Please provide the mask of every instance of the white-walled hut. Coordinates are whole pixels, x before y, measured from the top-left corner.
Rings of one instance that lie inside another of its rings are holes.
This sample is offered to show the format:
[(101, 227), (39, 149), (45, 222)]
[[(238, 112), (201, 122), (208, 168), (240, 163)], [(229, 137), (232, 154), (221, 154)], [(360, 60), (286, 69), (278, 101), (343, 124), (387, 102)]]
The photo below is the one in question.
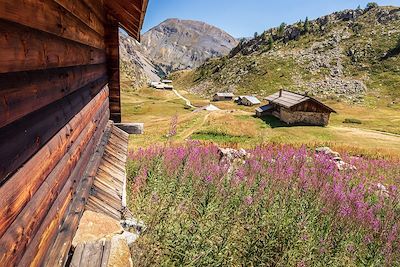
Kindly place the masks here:
[(259, 114), (270, 114), (278, 118), (285, 123), (295, 125), (311, 125), (324, 126), (328, 125), (331, 112), (332, 113), (336, 113), (336, 111), (319, 101), (305, 94), (305, 95), (300, 94), (284, 90), (281, 90), (265, 98), (269, 101), (268, 105), (261, 107)]
[(169, 84), (173, 83), (171, 82), (173, 81), (168, 79), (164, 79), (163, 78), (162, 83)]
[(232, 101), (234, 97), (234, 94), (232, 93), (215, 93), (213, 97), (213, 101)]
[(238, 104), (243, 105), (250, 106), (257, 105), (261, 104), (260, 100), (257, 97), (253, 96), (240, 96), (238, 99)]

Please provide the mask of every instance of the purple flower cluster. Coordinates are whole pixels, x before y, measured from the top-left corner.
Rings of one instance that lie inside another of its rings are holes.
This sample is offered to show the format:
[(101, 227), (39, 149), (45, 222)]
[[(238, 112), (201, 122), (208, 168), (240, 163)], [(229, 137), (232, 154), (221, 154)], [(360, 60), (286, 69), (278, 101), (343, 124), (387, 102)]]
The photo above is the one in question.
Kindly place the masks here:
[[(339, 170), (336, 164), (326, 155), (317, 153), (304, 147), (298, 148), (287, 145), (276, 145), (260, 146), (248, 151), (249, 157), (241, 161), (232, 161), (222, 158), (215, 145), (202, 145), (196, 142), (190, 142), (184, 145), (168, 147), (152, 147), (131, 152), (129, 157), (136, 164), (138, 169), (132, 185), (133, 191), (140, 190), (145, 184), (149, 169), (154, 169), (156, 165), (163, 170), (168, 177), (173, 177), (183, 184), (186, 179), (194, 182), (199, 190), (210, 190), (210, 185), (221, 198), (222, 202), (231, 197), (240, 195), (243, 209), (254, 209), (262, 203), (264, 209), (278, 198), (293, 201), (309, 200), (312, 205), (316, 205), (321, 215), (332, 222), (332, 227), (337, 227), (348, 233), (355, 232), (363, 234), (365, 243), (374, 243), (382, 245), (387, 264), (400, 259), (400, 237), (400, 201), (397, 186), (400, 180), (400, 161), (396, 159), (370, 159), (346, 155), (342, 156), (343, 160), (356, 168), (351, 169)], [(352, 252), (357, 249), (353, 244), (349, 244), (346, 250)], [(303, 234), (302, 241), (308, 241), (309, 234)], [(319, 250), (325, 252), (325, 243)], [(300, 262), (297, 266), (304, 266), (305, 262)]]

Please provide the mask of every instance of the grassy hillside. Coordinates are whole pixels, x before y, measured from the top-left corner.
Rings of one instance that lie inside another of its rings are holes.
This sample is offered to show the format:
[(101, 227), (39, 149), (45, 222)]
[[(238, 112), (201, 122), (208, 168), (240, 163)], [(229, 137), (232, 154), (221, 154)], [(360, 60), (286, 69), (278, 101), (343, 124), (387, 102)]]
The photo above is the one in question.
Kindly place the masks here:
[[(204, 112), (194, 113), (186, 107), (184, 101), (180, 99), (170, 91), (159, 91), (148, 88), (132, 91), (127, 85), (122, 92), (122, 105), (123, 121), (130, 122), (145, 122), (145, 135), (131, 135), (130, 148), (146, 147), (155, 144), (180, 143), (188, 139), (212, 142), (225, 146), (250, 148), (263, 143), (288, 143), (296, 145), (304, 144), (310, 147), (325, 145), (331, 146), (337, 150), (355, 154), (375, 155), (400, 155), (400, 136), (394, 134), (400, 134), (400, 113), (391, 108), (384, 107), (377, 109), (356, 105), (350, 105), (333, 101), (329, 103), (339, 114), (332, 114), (330, 125), (326, 127), (287, 127), (274, 118), (261, 119), (254, 117), (254, 108), (239, 106), (231, 102), (218, 102), (212, 103), (223, 110), (215, 112)], [(191, 100), (194, 105), (201, 106), (208, 104), (208, 100), (184, 91), (179, 92)], [(351, 122), (354, 120), (361, 123), (342, 123), (347, 120)], [(171, 128), (176, 133), (172, 136), (166, 136), (171, 132)]]
[(174, 73), (172, 77), (181, 88), (203, 96), (208, 96), (217, 91), (232, 91), (239, 94), (249, 93), (264, 96), (283, 88), (302, 92), (306, 91), (320, 98), (374, 106), (385, 106), (399, 108), (400, 98), (400, 8), (394, 7), (378, 7), (370, 9), (349, 10), (332, 14), (309, 22), (300, 22), (296, 24), (268, 30), (251, 40), (241, 42), (227, 57), (210, 60), (194, 71), (186, 71)]

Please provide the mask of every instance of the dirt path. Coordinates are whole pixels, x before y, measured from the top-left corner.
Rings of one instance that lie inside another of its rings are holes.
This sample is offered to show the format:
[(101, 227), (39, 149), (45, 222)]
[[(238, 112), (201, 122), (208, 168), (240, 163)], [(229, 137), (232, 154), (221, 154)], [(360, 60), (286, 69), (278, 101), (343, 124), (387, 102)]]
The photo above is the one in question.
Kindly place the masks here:
[(186, 105), (192, 108), (195, 108), (188, 99), (182, 96), (179, 92), (174, 89), (171, 90), (180, 98), (185, 101)]
[(355, 136), (369, 138), (377, 140), (388, 141), (400, 142), (400, 135), (391, 133), (387, 133), (379, 131), (374, 130), (355, 128), (345, 127), (335, 126), (330, 127), (330, 128), (335, 130), (336, 131), (347, 134), (350, 136), (357, 137)]
[(206, 114), (200, 124), (193, 127), (192, 127), (184, 132), (182, 134), (182, 139), (184, 140), (190, 137), (193, 133), (201, 128), (207, 121), (207, 120), (211, 114), (212, 113), (207, 113), (209, 114)]

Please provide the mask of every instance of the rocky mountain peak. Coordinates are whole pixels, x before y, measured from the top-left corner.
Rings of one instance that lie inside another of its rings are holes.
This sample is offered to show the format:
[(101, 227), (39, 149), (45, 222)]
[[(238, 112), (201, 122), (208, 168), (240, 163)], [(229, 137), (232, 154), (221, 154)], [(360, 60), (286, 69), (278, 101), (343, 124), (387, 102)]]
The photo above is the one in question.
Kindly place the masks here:
[(173, 18), (168, 19), (151, 29), (142, 36), (142, 45), (145, 53), (152, 61), (156, 65), (166, 73), (177, 70), (188, 69), (200, 66), (203, 63), (209, 58), (227, 55), (233, 47), (239, 43), (236, 39), (224, 31), (216, 27), (203, 22), (191, 20), (184, 20)]

